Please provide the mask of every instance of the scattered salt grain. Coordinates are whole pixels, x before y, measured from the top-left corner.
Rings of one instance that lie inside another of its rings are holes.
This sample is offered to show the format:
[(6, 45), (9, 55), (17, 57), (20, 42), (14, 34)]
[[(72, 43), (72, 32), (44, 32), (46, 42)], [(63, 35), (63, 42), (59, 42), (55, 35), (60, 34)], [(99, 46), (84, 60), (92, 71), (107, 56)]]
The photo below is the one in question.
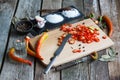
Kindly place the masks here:
[(65, 17), (72, 18), (79, 16), (80, 14), (77, 9), (73, 8), (69, 9), (71, 10), (63, 10), (62, 13)]
[(63, 21), (64, 19), (61, 15), (57, 14), (50, 14), (46, 16), (46, 20), (51, 23), (58, 23)]

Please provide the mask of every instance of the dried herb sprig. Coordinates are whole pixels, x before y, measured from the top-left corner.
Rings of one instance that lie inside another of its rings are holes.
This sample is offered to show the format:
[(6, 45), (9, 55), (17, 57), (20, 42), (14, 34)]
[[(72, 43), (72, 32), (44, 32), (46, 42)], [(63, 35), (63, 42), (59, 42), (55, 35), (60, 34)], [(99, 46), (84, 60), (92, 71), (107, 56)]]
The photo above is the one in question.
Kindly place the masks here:
[(114, 61), (116, 57), (116, 55), (119, 53), (117, 53), (112, 49), (114, 48), (109, 47), (111, 48), (106, 49), (106, 54), (101, 56), (102, 57), (98, 59), (101, 61)]

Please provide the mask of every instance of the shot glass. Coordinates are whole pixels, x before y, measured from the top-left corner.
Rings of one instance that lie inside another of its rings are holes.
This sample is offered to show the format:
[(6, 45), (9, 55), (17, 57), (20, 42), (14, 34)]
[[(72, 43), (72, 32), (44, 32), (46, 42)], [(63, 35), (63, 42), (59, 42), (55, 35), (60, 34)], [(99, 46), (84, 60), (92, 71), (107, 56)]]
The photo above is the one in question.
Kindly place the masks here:
[(15, 55), (19, 57), (24, 58), (27, 56), (26, 43), (22, 40), (18, 39), (13, 41), (13, 46), (15, 49)]

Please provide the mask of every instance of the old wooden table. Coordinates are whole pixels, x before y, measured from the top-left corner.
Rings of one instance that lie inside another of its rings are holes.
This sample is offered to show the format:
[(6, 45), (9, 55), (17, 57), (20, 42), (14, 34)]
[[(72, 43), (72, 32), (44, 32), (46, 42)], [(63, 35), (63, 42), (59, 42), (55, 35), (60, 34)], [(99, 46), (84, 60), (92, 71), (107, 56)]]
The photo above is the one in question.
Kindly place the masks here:
[[(34, 65), (30, 66), (22, 64), (15, 64), (11, 63), (10, 59), (8, 58), (7, 53), (10, 47), (12, 47), (12, 43), (13, 39), (15, 39), (19, 37), (23, 38), (24, 36), (19, 35), (15, 33), (14, 29), (12, 28), (11, 21), (14, 15), (15, 16), (19, 18), (23, 18), (27, 16), (29, 17), (33, 17), (39, 13), (35, 12), (40, 9), (57, 9), (63, 7), (70, 6), (68, 5), (73, 5), (75, 6), (86, 15), (90, 13), (90, 12), (94, 12), (96, 16), (105, 14), (109, 16), (110, 16), (114, 25), (114, 33), (111, 39), (113, 40), (115, 44), (113, 47), (118, 53), (120, 52), (120, 27), (120, 5), (119, 7), (120, 1), (118, 0), (0, 0), (0, 80), (120, 80), (120, 54), (118, 54), (118, 55), (115, 61), (111, 62), (102, 62), (97, 60), (90, 63), (81, 63), (72, 67), (60, 71), (56, 71), (54, 72), (51, 70), (48, 74), (44, 74), (41, 72), (45, 69), (44, 68), (40, 63), (39, 61), (32, 57), (29, 56), (25, 59), (28, 59), (32, 61)], [(105, 52), (105, 50), (99, 52), (100, 54), (104, 54)], [(43, 15), (42, 12), (41, 15)]]

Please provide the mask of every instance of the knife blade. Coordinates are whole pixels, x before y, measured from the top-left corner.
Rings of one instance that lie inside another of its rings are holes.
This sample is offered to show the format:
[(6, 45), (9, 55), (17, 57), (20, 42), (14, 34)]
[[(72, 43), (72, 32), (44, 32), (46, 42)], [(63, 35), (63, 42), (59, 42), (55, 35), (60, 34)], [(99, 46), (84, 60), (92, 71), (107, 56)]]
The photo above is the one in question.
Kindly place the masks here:
[(44, 73), (47, 74), (53, 65), (53, 64), (57, 57), (61, 52), (63, 50), (64, 46), (69, 38), (71, 37), (71, 34), (69, 34), (63, 39), (62, 43), (57, 50), (56, 50), (52, 59), (45, 70)]

